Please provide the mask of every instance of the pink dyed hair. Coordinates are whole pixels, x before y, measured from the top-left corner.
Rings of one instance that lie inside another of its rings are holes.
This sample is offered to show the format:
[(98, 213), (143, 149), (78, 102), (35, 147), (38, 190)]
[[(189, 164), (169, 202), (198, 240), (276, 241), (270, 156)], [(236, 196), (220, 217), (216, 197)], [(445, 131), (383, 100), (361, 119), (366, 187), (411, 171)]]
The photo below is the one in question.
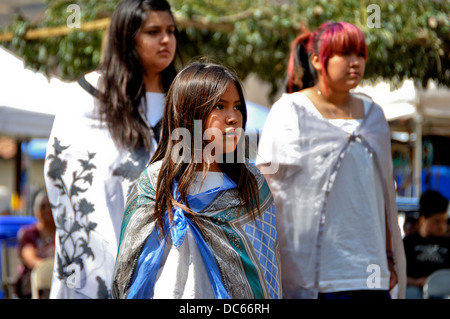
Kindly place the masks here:
[[(295, 78), (295, 55), (298, 54), (297, 50), (297, 46), (301, 44), (309, 55), (314, 54), (318, 55), (320, 63), (323, 65), (322, 74), (325, 80), (325, 87), (328, 92), (328, 86), (326, 80), (328, 60), (334, 55), (338, 54), (355, 53), (364, 57), (366, 61), (368, 58), (368, 50), (364, 35), (360, 29), (351, 23), (342, 21), (338, 22), (327, 22), (321, 25), (316, 31), (312, 32), (306, 31), (293, 40), (291, 44), (291, 52), (288, 64), (288, 88), (292, 88), (295, 84), (294, 80)], [(304, 66), (305, 72), (308, 72), (308, 68)]]

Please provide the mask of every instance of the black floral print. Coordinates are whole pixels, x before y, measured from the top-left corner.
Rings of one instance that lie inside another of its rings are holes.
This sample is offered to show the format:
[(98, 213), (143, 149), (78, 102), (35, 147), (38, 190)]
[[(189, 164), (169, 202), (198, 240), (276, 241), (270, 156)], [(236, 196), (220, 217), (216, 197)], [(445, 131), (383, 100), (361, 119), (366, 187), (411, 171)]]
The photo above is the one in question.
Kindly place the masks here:
[[(89, 215), (95, 212), (95, 205), (83, 197), (83, 193), (87, 191), (87, 185), (91, 186), (94, 178), (93, 172), (97, 167), (91, 162), (95, 157), (95, 153), (87, 152), (86, 157), (78, 160), (80, 164), (79, 169), (72, 172), (72, 180), (70, 184), (62, 178), (66, 174), (67, 166), (67, 161), (60, 157), (63, 152), (70, 148), (70, 145), (66, 146), (61, 145), (61, 141), (55, 137), (53, 146), (54, 154), (50, 154), (47, 158), (50, 162), (47, 175), (53, 182), (53, 186), (60, 190), (60, 196), (67, 196), (69, 200), (71, 213), (67, 214), (68, 207), (62, 207), (62, 213), (58, 214), (55, 221), (58, 229), (59, 238), (59, 242), (62, 249), (56, 253), (56, 261), (58, 277), (61, 280), (65, 280), (74, 273), (66, 269), (70, 265), (77, 265), (79, 269), (83, 269), (82, 257), (95, 259), (95, 254), (90, 245), (90, 234), (97, 228), (97, 223), (93, 222), (89, 219)], [(99, 298), (108, 298), (110, 293), (104, 280), (97, 276), (98, 288), (97, 294)], [(60, 204), (52, 208), (59, 208), (64, 204)], [(68, 245), (71, 248), (69, 253)]]

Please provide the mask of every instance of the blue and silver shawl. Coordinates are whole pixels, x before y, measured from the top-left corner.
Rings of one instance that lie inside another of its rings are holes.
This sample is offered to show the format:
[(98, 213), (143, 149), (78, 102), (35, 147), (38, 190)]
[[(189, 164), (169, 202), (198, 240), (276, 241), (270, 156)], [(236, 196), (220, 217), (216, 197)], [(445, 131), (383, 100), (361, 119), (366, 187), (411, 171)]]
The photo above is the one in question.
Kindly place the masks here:
[[(165, 238), (161, 240), (157, 233), (154, 217), (155, 186), (162, 162), (156, 162), (148, 167), (141, 175), (128, 199), (122, 227), (119, 249), (113, 279), (112, 293), (114, 298), (152, 298), (158, 272), (166, 245), (180, 246), (183, 242), (188, 227), (192, 232), (203, 261), (216, 299), (234, 298), (245, 299), (281, 298), (278, 245), (275, 224), (275, 210), (272, 196), (267, 183), (262, 174), (251, 164), (246, 165), (255, 176), (258, 183), (261, 215), (254, 219), (240, 204), (235, 183), (224, 174), (224, 182), (221, 186), (199, 194), (188, 196), (187, 200), (190, 208), (196, 212), (196, 218), (202, 225), (203, 234), (190, 214), (177, 207), (173, 211), (173, 222), (169, 224), (168, 219), (165, 220), (166, 230)], [(173, 187), (174, 197), (179, 199), (177, 191), (177, 184), (174, 180)]]

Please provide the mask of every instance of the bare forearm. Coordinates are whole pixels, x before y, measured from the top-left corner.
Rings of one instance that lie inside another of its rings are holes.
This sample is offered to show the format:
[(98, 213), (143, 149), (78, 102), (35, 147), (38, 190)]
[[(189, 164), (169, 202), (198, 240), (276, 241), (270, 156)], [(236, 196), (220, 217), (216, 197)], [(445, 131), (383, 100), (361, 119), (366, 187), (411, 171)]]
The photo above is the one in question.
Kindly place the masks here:
[(424, 285), (427, 278), (428, 277), (423, 277), (417, 278), (409, 277), (408, 275), (407, 280), (407, 285), (410, 286), (415, 286), (421, 288), (423, 288)]

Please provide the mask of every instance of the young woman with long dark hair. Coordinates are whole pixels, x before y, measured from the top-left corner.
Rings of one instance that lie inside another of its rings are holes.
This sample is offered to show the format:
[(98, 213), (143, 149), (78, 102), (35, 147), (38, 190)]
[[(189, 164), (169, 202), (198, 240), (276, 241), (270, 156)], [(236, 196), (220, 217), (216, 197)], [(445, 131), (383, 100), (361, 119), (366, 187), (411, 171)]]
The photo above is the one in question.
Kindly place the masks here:
[(159, 129), (164, 110), (165, 95), (176, 73), (175, 60), (177, 53), (176, 27), (169, 3), (164, 0), (123, 0), (118, 6), (112, 16), (103, 60), (98, 71), (89, 74), (79, 80), (80, 86), (77, 96), (77, 107), (56, 117), (48, 145), (45, 172), (47, 189), (57, 227), (55, 264), (51, 298), (109, 298), (111, 278), (116, 255), (119, 235), (126, 199), (136, 179), (148, 163), (156, 149), (160, 134)]
[(242, 145), (247, 116), (245, 102), (240, 82), (236, 76), (225, 67), (213, 64), (193, 63), (180, 72), (175, 79), (168, 93), (162, 127), (162, 140), (151, 163), (140, 176), (127, 202), (113, 282), (113, 297), (121, 298), (281, 298), (278, 262), (278, 243), (275, 228), (275, 218), (272, 195), (262, 174), (244, 156)]

